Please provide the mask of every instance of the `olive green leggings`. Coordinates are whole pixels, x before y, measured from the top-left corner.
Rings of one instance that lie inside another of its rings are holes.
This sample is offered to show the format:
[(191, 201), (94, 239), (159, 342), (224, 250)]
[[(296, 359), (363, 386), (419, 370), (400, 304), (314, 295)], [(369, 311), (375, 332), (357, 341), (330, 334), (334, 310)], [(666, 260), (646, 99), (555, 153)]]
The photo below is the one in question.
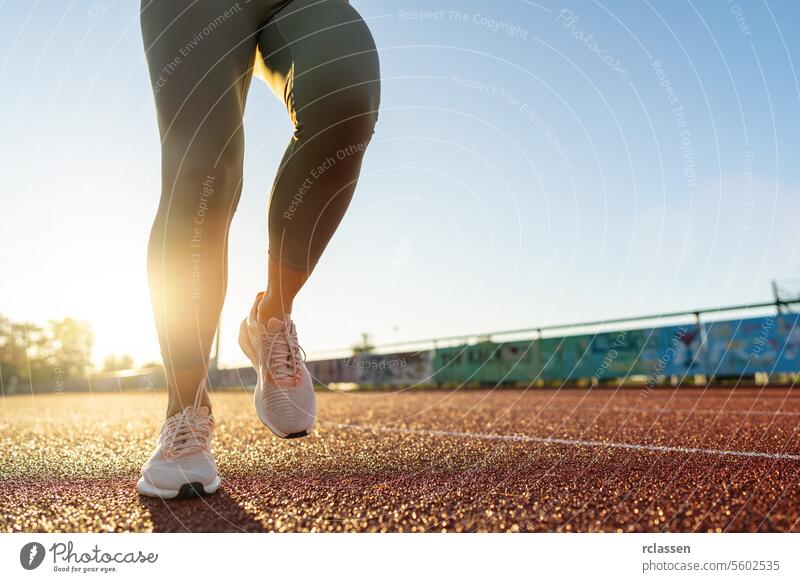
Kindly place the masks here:
[(269, 255), (288, 268), (311, 272), (348, 208), (359, 175), (362, 159), (376, 122), (380, 96), (379, 63), (374, 41), (364, 21), (347, 0), (141, 0), (141, 26), (157, 112), (162, 152), (162, 193), (149, 240), (148, 269), (152, 300), (162, 355), (168, 368), (178, 371), (206, 364), (226, 291), (228, 230), (241, 192), (244, 139), (242, 123), (247, 92), (253, 73), (262, 78), (285, 104), (294, 129), (272, 187), (269, 208)]

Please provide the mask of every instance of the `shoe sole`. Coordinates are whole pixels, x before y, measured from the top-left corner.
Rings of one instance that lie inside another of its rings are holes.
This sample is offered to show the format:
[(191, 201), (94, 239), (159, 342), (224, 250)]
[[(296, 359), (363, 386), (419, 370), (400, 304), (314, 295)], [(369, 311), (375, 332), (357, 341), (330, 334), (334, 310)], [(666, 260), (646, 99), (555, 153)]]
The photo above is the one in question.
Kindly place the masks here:
[(269, 420), (266, 416), (261, 414), (259, 410), (258, 399), (261, 389), (261, 379), (258, 370), (258, 358), (252, 351), (247, 330), (247, 319), (244, 319), (240, 326), (239, 342), (240, 347), (251, 362), (257, 374), (257, 381), (254, 392), (254, 405), (256, 409), (257, 415), (263, 424), (276, 436), (283, 439), (293, 439), (302, 438), (310, 434), (305, 430), (293, 433), (285, 433), (276, 428)]
[(221, 479), (218, 474), (211, 483), (206, 485), (200, 482), (192, 482), (183, 484), (178, 490), (159, 488), (142, 478), (140, 478), (137, 484), (137, 491), (142, 495), (149, 497), (165, 499), (187, 499), (211, 495), (217, 491), (221, 483)]

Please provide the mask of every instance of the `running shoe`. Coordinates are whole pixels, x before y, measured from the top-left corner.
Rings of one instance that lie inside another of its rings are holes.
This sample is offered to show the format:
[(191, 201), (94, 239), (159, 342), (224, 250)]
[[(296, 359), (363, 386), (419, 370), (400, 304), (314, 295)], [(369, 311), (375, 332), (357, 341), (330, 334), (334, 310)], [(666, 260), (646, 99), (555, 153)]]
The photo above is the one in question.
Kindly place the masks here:
[(201, 404), (206, 387), (206, 379), (203, 379), (198, 388), (193, 405), (189, 406), (167, 419), (161, 429), (154, 452), (142, 468), (142, 473), (137, 485), (139, 493), (146, 496), (167, 499), (194, 497), (213, 493), (219, 488), (221, 481), (217, 468), (211, 456), (211, 439), (214, 426), (214, 421), (208, 407)]
[(304, 363), (305, 355), (298, 343), (295, 325), (288, 316), (283, 321), (273, 317), (264, 325), (257, 320), (257, 306), (264, 292), (257, 297), (248, 317), (243, 320), (240, 327), (239, 344), (254, 366), (258, 377), (254, 397), (255, 408), (259, 419), (277, 436), (283, 438), (296, 438), (306, 436), (314, 424), (316, 411), (316, 400), (311, 377)]

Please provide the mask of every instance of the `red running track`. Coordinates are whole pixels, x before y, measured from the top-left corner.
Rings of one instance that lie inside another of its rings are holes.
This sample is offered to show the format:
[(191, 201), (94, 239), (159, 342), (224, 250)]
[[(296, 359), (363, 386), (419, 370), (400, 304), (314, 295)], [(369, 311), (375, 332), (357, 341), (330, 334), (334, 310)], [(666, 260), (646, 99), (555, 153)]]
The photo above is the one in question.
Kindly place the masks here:
[(138, 469), (147, 456), (162, 417), (163, 393), (12, 396), (3, 399), (0, 456), (0, 531), (756, 531), (800, 531), (800, 392), (784, 388), (657, 389), (651, 392), (628, 389), (416, 391), (320, 393), (318, 429), (308, 438), (284, 442), (272, 436), (256, 419), (249, 394), (240, 390), (215, 394), (215, 454), (224, 480), (220, 492), (205, 499), (167, 502), (141, 498), (133, 491)]

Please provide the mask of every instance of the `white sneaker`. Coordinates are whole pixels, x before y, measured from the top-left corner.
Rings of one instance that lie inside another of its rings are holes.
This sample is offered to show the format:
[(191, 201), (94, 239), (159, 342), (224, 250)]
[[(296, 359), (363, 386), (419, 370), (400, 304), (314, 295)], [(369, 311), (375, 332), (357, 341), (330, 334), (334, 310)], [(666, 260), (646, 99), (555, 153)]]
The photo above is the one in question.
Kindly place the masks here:
[(275, 435), (285, 439), (306, 436), (314, 424), (316, 411), (316, 399), (310, 375), (304, 363), (305, 355), (298, 343), (295, 326), (288, 316), (284, 322), (272, 317), (266, 326), (257, 321), (257, 306), (263, 293), (259, 293), (249, 315), (240, 326), (239, 344), (257, 371), (258, 379), (255, 390), (254, 401), (258, 417)]
[(142, 469), (142, 475), (137, 484), (138, 493), (147, 496), (168, 499), (199, 496), (214, 493), (222, 482), (211, 456), (211, 440), (214, 424), (213, 418), (208, 407), (200, 405), (207, 381), (203, 379), (198, 388), (193, 405), (168, 418), (163, 425), (157, 441), (155, 450)]

